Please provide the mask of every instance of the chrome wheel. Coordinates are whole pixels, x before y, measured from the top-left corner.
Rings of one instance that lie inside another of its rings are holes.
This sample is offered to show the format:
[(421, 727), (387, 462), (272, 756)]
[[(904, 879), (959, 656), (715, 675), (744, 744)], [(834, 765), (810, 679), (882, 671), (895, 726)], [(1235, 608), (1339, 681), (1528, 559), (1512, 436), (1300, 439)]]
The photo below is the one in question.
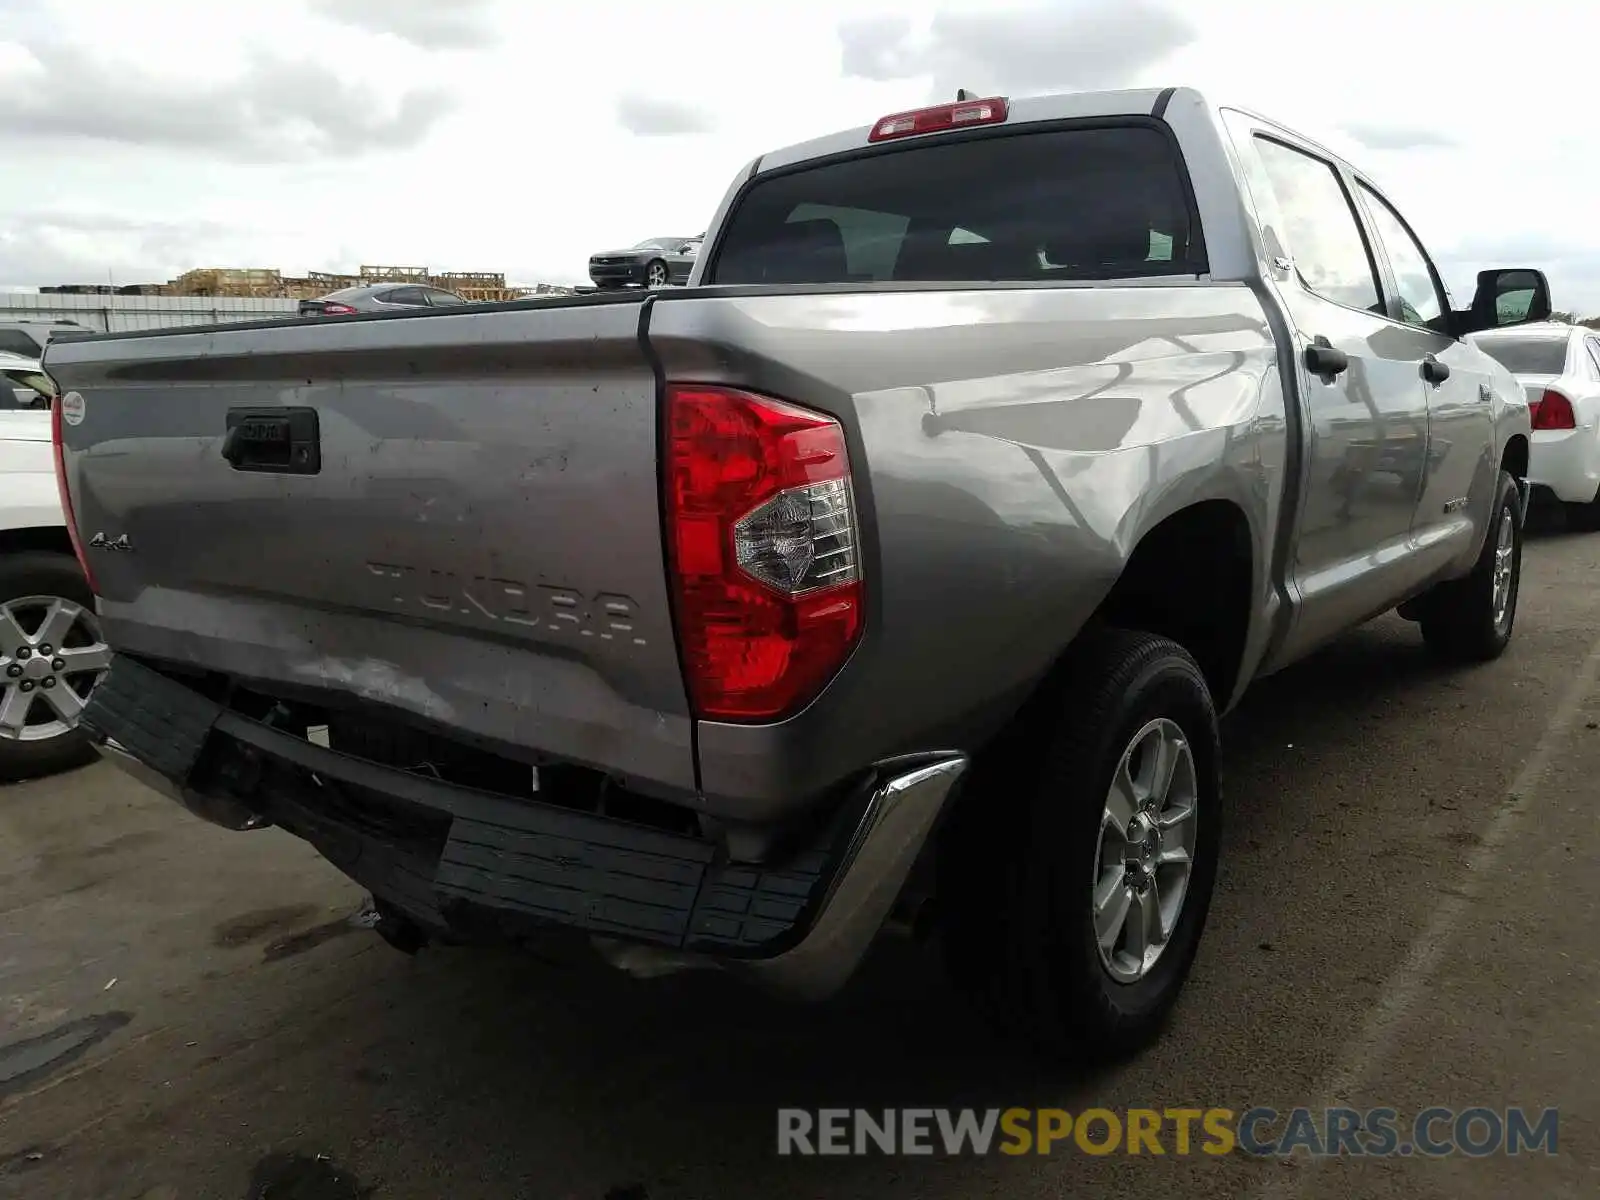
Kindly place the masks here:
[(1188, 890), (1196, 844), (1198, 785), (1193, 753), (1179, 725), (1164, 717), (1147, 723), (1132, 739), (1119, 760), (1102, 814), (1092, 893), (1094, 931), (1101, 963), (1111, 977), (1121, 983), (1136, 983), (1154, 967), (1175, 931)]
[(665, 287), (668, 281), (668, 271), (665, 263), (653, 262), (647, 268), (647, 286), (654, 288)]
[(1506, 620), (1511, 599), (1515, 560), (1515, 539), (1514, 516), (1509, 508), (1502, 508), (1500, 516), (1494, 555), (1492, 579), (1493, 587), (1493, 619), (1496, 629), (1502, 628)]
[(63, 736), (74, 729), (92, 689), (109, 667), (111, 654), (101, 637), (95, 613), (70, 600), (51, 596), (23, 596), (0, 605), (0, 740), (36, 742)]

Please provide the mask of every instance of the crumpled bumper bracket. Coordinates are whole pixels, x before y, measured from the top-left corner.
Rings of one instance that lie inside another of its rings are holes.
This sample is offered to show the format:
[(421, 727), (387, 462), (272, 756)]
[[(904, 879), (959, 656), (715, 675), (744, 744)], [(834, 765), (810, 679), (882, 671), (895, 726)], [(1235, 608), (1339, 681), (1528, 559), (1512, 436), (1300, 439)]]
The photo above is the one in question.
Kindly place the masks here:
[[(480, 792), (346, 755), (245, 717), (133, 659), (119, 655), (93, 695), (81, 723), (110, 760), (202, 818), (233, 830), (280, 824), (310, 842), (349, 876), (435, 931), (481, 934), (485, 921), (512, 934), (521, 925), (553, 925), (684, 955), (705, 956), (780, 993), (804, 999), (823, 999), (847, 981), (885, 921), (968, 761), (958, 751), (914, 755), (879, 765), (843, 802), (833, 823), (780, 864), (727, 863), (710, 841), (544, 803)], [(446, 820), (449, 831), (437, 855), (388, 838), (361, 824), (341, 820), (336, 787), (344, 782)], [(242, 792), (219, 781), (247, 781)]]

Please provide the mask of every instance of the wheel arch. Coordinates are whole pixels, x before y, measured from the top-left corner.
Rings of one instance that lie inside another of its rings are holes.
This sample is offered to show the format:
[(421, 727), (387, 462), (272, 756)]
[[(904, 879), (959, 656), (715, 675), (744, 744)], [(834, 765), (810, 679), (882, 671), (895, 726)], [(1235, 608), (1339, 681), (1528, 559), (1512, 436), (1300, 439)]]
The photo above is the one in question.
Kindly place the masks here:
[(1500, 468), (1513, 476), (1520, 484), (1527, 478), (1529, 470), (1531, 450), (1528, 438), (1519, 433), (1509, 436), (1501, 453)]
[(1109, 593), (1096, 610), (1093, 622), (1163, 635), (1183, 646), (1200, 665), (1219, 710), (1225, 709), (1238, 690), (1249, 636), (1260, 565), (1251, 524), (1243, 508), (1230, 499), (1214, 498), (1195, 502), (1165, 517), (1141, 537)]
[(1257, 596), (1261, 589), (1262, 555), (1245, 509), (1232, 499), (1216, 497), (1196, 501), (1168, 514), (1138, 538), (1106, 595), (1031, 687), (1010, 720), (976, 754), (980, 760), (1014, 753), (1017, 738), (1033, 728), (1056, 699), (1061, 680), (1073, 670), (1079, 645), (1098, 630), (1111, 627), (1165, 636), (1183, 647), (1199, 664), (1219, 713), (1227, 710), (1245, 676)]
[(76, 559), (70, 537), (65, 526), (28, 526), (26, 527), (0, 529), (0, 555), (5, 555), (30, 551), (58, 552)]

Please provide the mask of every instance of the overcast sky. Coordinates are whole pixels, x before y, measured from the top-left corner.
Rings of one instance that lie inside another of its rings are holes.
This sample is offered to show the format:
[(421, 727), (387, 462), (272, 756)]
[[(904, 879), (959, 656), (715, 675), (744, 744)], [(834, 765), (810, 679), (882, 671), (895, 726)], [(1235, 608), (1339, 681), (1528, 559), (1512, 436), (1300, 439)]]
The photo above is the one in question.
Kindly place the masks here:
[(702, 232), (734, 172), (758, 152), (968, 89), (1014, 95), (1111, 87), (1185, 84), (1264, 112), (1343, 152), (1379, 180), (1418, 230), (1462, 302), (1479, 265), (1538, 265), (1550, 273), (1557, 307), (1600, 314), (1600, 164), (1591, 118), (1596, 39), (1581, 0), (1526, 0), (1512, 7), (1415, 0), (1342, 0), (1337, 6), (1264, 0), (988, 0), (961, 5), (891, 0), (0, 0), (0, 285), (160, 280), (197, 265), (349, 270), (364, 262), (506, 272), (514, 283), (582, 282), (589, 252), (650, 237)]

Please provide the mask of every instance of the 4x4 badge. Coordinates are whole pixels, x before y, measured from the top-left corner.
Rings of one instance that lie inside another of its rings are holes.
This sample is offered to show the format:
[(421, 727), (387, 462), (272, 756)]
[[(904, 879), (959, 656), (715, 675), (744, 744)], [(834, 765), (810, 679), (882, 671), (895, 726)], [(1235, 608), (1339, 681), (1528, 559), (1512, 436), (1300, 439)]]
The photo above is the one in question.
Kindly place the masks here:
[(132, 552), (133, 548), (129, 537), (125, 532), (112, 540), (108, 538), (104, 532), (97, 532), (90, 540), (89, 547), (95, 549)]

